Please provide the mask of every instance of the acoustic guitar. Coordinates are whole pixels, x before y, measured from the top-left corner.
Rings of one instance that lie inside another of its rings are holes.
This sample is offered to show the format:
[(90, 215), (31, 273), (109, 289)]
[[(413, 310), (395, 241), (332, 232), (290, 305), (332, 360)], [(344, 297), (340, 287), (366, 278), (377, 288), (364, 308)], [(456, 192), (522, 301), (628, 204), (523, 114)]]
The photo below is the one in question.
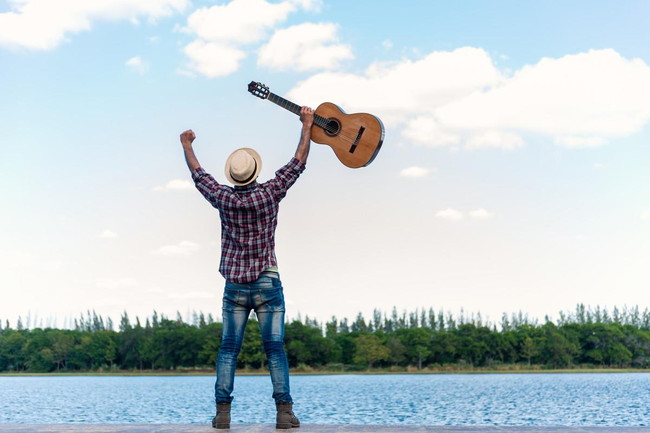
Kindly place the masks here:
[[(340, 161), (348, 167), (353, 168), (365, 167), (373, 161), (382, 146), (384, 135), (384, 127), (380, 119), (373, 115), (366, 113), (347, 114), (338, 106), (328, 101), (318, 106), (315, 112), (311, 135), (312, 141), (330, 146)], [(269, 91), (268, 87), (258, 82), (252, 81), (248, 86), (248, 92), (262, 99), (266, 99), (294, 113), (299, 115), (301, 107)]]

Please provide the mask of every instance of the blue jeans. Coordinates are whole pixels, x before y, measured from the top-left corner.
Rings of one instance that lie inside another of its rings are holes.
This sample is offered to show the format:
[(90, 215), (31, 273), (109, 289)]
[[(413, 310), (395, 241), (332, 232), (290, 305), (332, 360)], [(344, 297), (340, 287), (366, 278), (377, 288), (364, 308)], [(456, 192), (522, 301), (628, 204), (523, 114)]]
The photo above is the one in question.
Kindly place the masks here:
[(284, 337), (284, 325), (285, 307), (282, 284), (277, 273), (273, 272), (263, 272), (257, 280), (249, 283), (242, 284), (226, 282), (223, 299), (223, 333), (216, 368), (217, 378), (215, 386), (215, 399), (217, 403), (231, 402), (238, 354), (241, 348), (247, 321), (251, 310), (255, 311), (260, 326), (263, 345), (266, 355), (273, 387), (272, 397), (278, 402), (293, 402), (290, 393), (288, 363), (283, 343)]

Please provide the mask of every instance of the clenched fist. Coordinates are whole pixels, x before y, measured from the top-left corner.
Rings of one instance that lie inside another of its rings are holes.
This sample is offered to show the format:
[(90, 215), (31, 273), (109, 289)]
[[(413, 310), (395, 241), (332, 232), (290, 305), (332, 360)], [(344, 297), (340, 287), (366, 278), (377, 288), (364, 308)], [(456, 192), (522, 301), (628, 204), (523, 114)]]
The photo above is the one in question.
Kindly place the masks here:
[(192, 144), (196, 137), (196, 135), (191, 129), (185, 131), (181, 133), (180, 138), (181, 143), (184, 148), (191, 148)]

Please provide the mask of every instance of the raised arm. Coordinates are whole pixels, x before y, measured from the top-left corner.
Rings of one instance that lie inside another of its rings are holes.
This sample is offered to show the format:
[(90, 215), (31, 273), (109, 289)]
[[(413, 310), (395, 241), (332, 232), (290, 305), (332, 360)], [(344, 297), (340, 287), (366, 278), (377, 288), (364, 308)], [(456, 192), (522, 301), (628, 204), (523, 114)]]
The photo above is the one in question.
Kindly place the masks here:
[(191, 130), (187, 130), (180, 134), (180, 140), (184, 151), (186, 162), (191, 173), (194, 174), (200, 167), (198, 160), (195, 155), (192, 146), (193, 142), (197, 135)]
[(303, 106), (300, 112), (300, 119), (302, 123), (301, 137), (295, 155), (296, 158), (304, 163), (306, 163), (310, 148), (311, 138), (311, 130), (314, 118), (314, 110), (309, 107)]

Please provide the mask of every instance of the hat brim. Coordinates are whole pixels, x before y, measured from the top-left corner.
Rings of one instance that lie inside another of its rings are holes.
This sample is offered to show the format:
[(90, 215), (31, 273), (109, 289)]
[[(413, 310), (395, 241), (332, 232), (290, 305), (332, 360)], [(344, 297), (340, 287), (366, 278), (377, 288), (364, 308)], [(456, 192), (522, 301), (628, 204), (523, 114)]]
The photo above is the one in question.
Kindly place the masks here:
[[(242, 148), (234, 151), (231, 154), (228, 158), (225, 165), (225, 175), (229, 182), (236, 186), (244, 186), (249, 184), (255, 181), (259, 175), (261, 171), (262, 167), (262, 161), (260, 156), (254, 149), (248, 148)], [(245, 182), (238, 181), (232, 177), (230, 172), (232, 159), (235, 153), (241, 150), (247, 152), (255, 161), (255, 171), (249, 180)]]

